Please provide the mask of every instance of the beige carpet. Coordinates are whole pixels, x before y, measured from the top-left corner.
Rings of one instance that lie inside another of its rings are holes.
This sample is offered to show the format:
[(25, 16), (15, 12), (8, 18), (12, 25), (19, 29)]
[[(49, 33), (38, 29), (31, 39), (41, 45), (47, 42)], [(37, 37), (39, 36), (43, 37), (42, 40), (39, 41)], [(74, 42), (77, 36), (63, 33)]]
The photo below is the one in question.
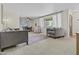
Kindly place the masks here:
[[(33, 43), (29, 44), (28, 46), (24, 43), (19, 45), (16, 47), (10, 48), (5, 50), (2, 54), (9, 55), (75, 55), (76, 53), (76, 48), (75, 43), (76, 45), (75, 40), (76, 39), (68, 37), (56, 39), (51, 38), (47, 37), (48, 38), (42, 37), (42, 40), (40, 39), (38, 40)], [(34, 37), (32, 36), (34, 35), (35, 38), (35, 35), (36, 34), (37, 37), (38, 36), (39, 38), (39, 35), (41, 39), (41, 36), (43, 35), (39, 34), (37, 34), (35, 32), (35, 34), (33, 33), (34, 34), (30, 33), (32, 34), (28, 34), (30, 35), (29, 38), (31, 37)], [(32, 38), (31, 38), (30, 42), (32, 39)], [(34, 40), (35, 39), (33, 39), (33, 40)]]

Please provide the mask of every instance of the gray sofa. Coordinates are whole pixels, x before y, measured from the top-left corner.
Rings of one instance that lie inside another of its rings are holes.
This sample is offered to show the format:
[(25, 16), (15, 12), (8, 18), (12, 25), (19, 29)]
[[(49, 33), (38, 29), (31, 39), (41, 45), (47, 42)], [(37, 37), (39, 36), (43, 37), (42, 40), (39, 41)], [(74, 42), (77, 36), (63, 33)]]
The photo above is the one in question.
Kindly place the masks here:
[(10, 31), (8, 32), (0, 32), (0, 51), (3, 51), (4, 49), (5, 48), (13, 46), (17, 46), (15, 45), (26, 42), (28, 45), (28, 32), (26, 31)]
[(64, 37), (65, 36), (65, 32), (63, 28), (47, 28), (47, 36), (49, 36), (55, 38)]

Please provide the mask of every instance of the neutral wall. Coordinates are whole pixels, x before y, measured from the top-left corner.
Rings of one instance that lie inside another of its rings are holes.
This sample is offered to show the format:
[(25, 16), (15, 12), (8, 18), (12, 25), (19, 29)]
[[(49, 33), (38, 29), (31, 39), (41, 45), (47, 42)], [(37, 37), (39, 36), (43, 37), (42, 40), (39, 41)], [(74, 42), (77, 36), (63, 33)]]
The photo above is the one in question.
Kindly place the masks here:
[(6, 29), (6, 26), (11, 28), (15, 28), (19, 27), (19, 16), (15, 14), (17, 13), (15, 11), (14, 13), (11, 9), (10, 11), (10, 8), (7, 8), (7, 6), (3, 4), (3, 19), (5, 24), (3, 29), (3, 25), (1, 23), (1, 3), (0, 6), (0, 31), (2, 31), (5, 27)]
[(74, 33), (79, 32), (79, 11), (75, 11), (72, 13), (73, 17), (73, 34), (76, 34)]
[(3, 5), (3, 9), (4, 7), (3, 12), (3, 19), (7, 27), (14, 28), (20, 27), (19, 26), (19, 17), (16, 13), (15, 11), (11, 10), (11, 8), (8, 8), (8, 6), (4, 4)]
[(69, 35), (69, 19), (68, 18), (69, 14), (69, 10), (64, 10), (64, 12), (62, 14), (62, 18), (61, 25), (62, 27), (65, 31), (68, 37)]
[(1, 31), (3, 27), (2, 28), (1, 19), (1, 3), (0, 6), (0, 31)]
[(12, 28), (17, 27), (19, 27), (19, 17), (22, 16), (20, 17), (24, 16), (22, 17), (31, 16), (36, 16), (34, 17), (39, 16), (40, 16), (48, 14), (53, 12), (53, 6), (50, 6), (53, 4), (34, 4), (30, 3), (32, 4), (28, 3), (30, 4), (3, 4), (4, 6), (4, 20), (7, 19), (7, 26)]
[(0, 30), (1, 28), (1, 3), (0, 5)]

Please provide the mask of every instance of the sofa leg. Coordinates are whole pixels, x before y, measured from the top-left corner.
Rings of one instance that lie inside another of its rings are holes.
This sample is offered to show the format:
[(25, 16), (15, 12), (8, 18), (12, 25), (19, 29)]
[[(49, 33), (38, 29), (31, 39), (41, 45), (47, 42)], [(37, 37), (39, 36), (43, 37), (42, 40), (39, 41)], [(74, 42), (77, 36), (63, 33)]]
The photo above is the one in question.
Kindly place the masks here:
[(5, 49), (1, 49), (1, 52), (5, 51), (3, 50)]
[(57, 37), (53, 38), (56, 39), (56, 38)]
[(28, 41), (26, 44), (28, 45)]
[(0, 52), (3, 52), (4, 50), (5, 49), (0, 49)]
[(27, 40), (26, 44), (29, 45), (28, 41)]

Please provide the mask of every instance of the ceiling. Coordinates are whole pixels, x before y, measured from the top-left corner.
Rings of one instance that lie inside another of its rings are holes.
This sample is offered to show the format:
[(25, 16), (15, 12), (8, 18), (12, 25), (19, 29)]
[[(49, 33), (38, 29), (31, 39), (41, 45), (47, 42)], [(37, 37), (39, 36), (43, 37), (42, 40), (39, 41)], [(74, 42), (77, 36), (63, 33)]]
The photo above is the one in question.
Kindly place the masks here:
[(14, 12), (16, 14), (20, 16), (39, 16), (51, 13), (55, 11), (63, 10), (68, 9), (73, 9), (71, 10), (78, 9), (79, 9), (79, 4), (77, 3), (11, 3), (7, 4), (3, 4), (5, 9), (5, 10)]

